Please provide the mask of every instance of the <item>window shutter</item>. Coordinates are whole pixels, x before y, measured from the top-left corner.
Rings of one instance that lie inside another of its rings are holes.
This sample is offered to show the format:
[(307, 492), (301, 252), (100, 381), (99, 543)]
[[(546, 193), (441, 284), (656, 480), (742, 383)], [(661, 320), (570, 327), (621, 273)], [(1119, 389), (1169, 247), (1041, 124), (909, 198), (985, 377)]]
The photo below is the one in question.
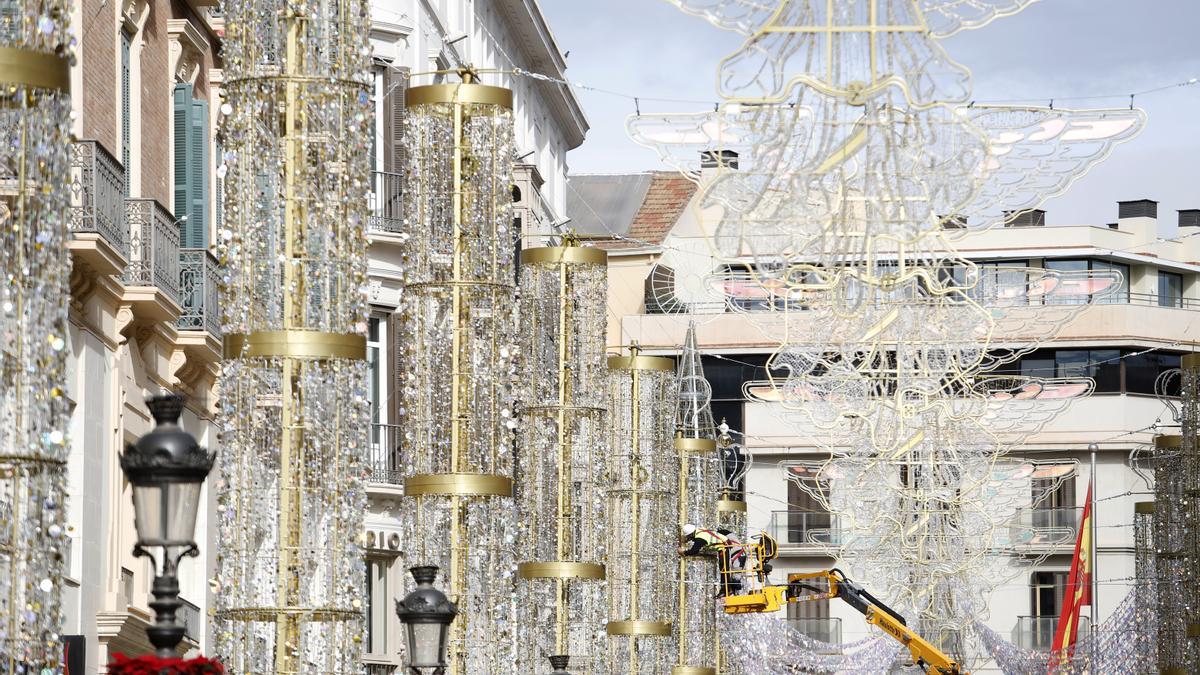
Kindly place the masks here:
[(405, 96), (408, 83), (409, 68), (396, 68), (389, 65), (386, 69), (383, 110), (385, 118), (382, 133), (384, 140), (384, 170), (402, 174), (405, 170), (406, 158), (403, 141), (404, 135)]
[[(177, 83), (173, 90), (174, 174), (174, 198), (173, 211), (177, 219), (190, 213), (190, 200), (188, 161), (190, 144), (192, 87), (190, 83)], [(191, 247), (185, 236), (189, 223), (185, 223), (184, 229), (185, 235), (183, 247)]]
[(186, 246), (193, 248), (208, 248), (208, 216), (210, 184), (208, 165), (208, 100), (192, 100), (191, 119), (190, 155), (188, 164), (189, 172), (189, 195), (190, 201), (189, 218), (186, 224), (185, 233)]

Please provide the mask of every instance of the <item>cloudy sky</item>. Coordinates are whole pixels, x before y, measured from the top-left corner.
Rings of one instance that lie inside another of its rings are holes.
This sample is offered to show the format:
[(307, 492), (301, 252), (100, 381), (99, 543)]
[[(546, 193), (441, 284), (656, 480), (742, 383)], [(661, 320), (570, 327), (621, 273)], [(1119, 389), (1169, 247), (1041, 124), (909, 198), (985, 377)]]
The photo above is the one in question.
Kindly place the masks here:
[[(976, 100), (1000, 100), (1044, 104), (1054, 97), (1056, 107), (1128, 107), (1128, 94), (1200, 77), (1200, 53), (1195, 38), (1200, 19), (1198, 0), (1040, 0), (1021, 13), (978, 30), (965, 32), (944, 41), (950, 56), (974, 71)], [(570, 51), (567, 75), (574, 82), (645, 97), (714, 101), (717, 62), (740, 45), (739, 35), (718, 30), (704, 21), (684, 14), (663, 0), (539, 0), (563, 51)], [(1116, 220), (1116, 200), (1148, 198), (1159, 200), (1160, 228), (1166, 236), (1174, 235), (1175, 209), (1200, 208), (1200, 84), (1139, 96), (1135, 102), (1149, 114), (1148, 128), (1137, 138), (1123, 146), (1066, 194), (1046, 204), (1048, 224), (1102, 224)], [(631, 142), (625, 134), (625, 119), (634, 112), (634, 101), (604, 93), (577, 90), (593, 126), (584, 145), (567, 156), (572, 173), (620, 173), (662, 168), (655, 153)], [(642, 112), (678, 112), (711, 109), (711, 104), (641, 100)], [(1069, 97), (1123, 94), (1108, 100), (1064, 101)]]

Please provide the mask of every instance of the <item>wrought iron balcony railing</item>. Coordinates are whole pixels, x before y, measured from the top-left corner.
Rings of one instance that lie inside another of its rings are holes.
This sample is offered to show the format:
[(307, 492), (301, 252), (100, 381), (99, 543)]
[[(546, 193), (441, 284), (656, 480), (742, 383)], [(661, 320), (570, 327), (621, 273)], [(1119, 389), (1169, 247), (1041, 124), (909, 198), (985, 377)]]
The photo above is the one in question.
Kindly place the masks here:
[[(1041, 651), (1051, 651), (1059, 619), (1059, 616), (1019, 616), (1017, 622), (1012, 631), (1012, 642), (1022, 649)], [(1090, 633), (1090, 619), (1085, 615), (1081, 615), (1077, 637), (1081, 639)]]
[(153, 199), (125, 199), (125, 218), (128, 223), (130, 240), (129, 261), (124, 273), (125, 284), (132, 286), (156, 286), (178, 303), (180, 286), (180, 227), (169, 211)]
[(787, 619), (788, 625), (810, 638), (818, 641), (837, 645), (842, 642), (842, 620), (836, 617), (816, 618), (789, 618)]
[(123, 191), (125, 178), (123, 166), (98, 141), (78, 141), (71, 144), (71, 210), (69, 226), (73, 233), (96, 233), (128, 260), (129, 254), (129, 231), (124, 222), (125, 210)]
[(840, 530), (837, 515), (824, 511), (787, 510), (787, 511), (772, 511), (768, 532), (782, 548), (821, 549), (841, 545)]
[(199, 330), (206, 331), (215, 337), (220, 337), (219, 280), (219, 272), (216, 259), (205, 249), (180, 248), (179, 276), (180, 297), (183, 310), (177, 325), (180, 330)]
[(370, 482), (390, 484), (398, 484), (402, 483), (399, 462), (399, 451), (398, 444), (400, 429), (400, 425), (382, 424), (372, 424), (371, 433), (371, 452), (370, 456), (371, 472)]
[(398, 173), (375, 171), (372, 177), (372, 191), (369, 196), (369, 206), (368, 231), (399, 233), (404, 230), (402, 208), (403, 184), (403, 175)]

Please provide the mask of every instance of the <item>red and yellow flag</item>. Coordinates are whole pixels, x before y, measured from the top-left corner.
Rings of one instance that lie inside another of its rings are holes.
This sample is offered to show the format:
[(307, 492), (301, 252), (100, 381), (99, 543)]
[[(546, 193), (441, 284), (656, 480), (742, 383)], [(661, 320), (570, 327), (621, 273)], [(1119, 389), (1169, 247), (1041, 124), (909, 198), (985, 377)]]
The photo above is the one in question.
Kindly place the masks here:
[(1079, 524), (1076, 544), (1062, 606), (1052, 648), (1052, 666), (1064, 662), (1069, 658), (1077, 639), (1081, 608), (1092, 603), (1091, 592), (1093, 570), (1091, 532), (1093, 477), (1089, 484), (1087, 499)]

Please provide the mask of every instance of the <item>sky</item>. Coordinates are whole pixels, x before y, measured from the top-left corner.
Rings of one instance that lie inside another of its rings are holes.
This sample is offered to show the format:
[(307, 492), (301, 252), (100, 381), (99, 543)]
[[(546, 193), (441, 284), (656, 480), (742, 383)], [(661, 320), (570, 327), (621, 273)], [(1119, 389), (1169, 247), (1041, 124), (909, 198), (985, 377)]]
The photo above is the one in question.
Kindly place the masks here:
[[(1039, 0), (1019, 14), (942, 41), (948, 55), (974, 72), (975, 100), (1046, 104), (1055, 98), (1055, 107), (1128, 107), (1130, 93), (1200, 78), (1200, 51), (1194, 38), (1200, 21), (1200, 3), (1195, 0)], [(569, 52), (567, 76), (572, 82), (638, 96), (641, 112), (693, 112), (712, 108), (712, 104), (653, 101), (648, 98), (672, 98), (715, 102), (716, 63), (741, 45), (741, 36), (715, 28), (703, 20), (682, 13), (664, 0), (539, 0), (562, 51)], [(1116, 220), (1116, 201), (1148, 198), (1159, 201), (1160, 235), (1174, 236), (1177, 209), (1200, 208), (1200, 88), (1200, 83), (1137, 96), (1134, 103), (1148, 113), (1149, 122), (1143, 134), (1123, 145), (1066, 193), (1045, 203), (1048, 225), (1104, 224)], [(665, 169), (654, 152), (633, 143), (625, 133), (626, 119), (635, 112), (635, 102), (627, 98), (576, 88), (592, 127), (584, 144), (566, 156), (571, 173), (618, 173)], [(1118, 95), (1114, 98), (1066, 102), (1068, 97)]]

